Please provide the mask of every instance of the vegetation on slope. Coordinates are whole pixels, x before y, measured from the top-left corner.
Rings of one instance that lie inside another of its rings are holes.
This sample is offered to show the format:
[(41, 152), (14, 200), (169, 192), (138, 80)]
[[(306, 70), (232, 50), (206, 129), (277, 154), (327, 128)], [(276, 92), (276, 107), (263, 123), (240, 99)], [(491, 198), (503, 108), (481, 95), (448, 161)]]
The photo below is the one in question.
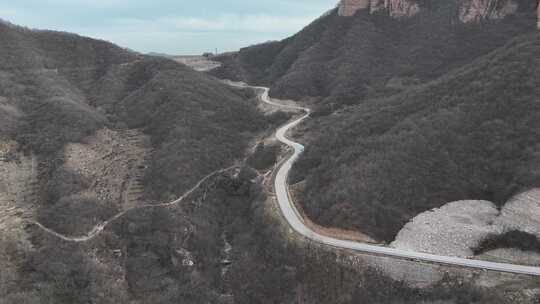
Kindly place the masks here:
[(535, 8), (530, 8), (532, 1), (525, 1), (521, 6), (529, 8), (501, 21), (472, 25), (457, 24), (455, 10), (451, 7), (454, 1), (429, 1), (423, 4), (430, 7), (417, 16), (405, 19), (392, 19), (382, 14), (370, 15), (366, 12), (359, 12), (353, 17), (346, 18), (338, 16), (336, 12), (322, 17), (297, 34), (282, 41), (245, 48), (236, 53), (225, 55), (218, 59), (225, 64), (215, 72), (223, 77), (244, 79), (250, 82), (270, 85), (272, 96), (298, 99), (308, 97), (316, 97), (321, 100), (321, 107), (335, 109), (347, 104), (357, 104), (368, 98), (391, 95), (416, 84), (425, 82), (440, 76), (481, 56), (504, 44), (517, 35), (536, 30)]
[(540, 102), (540, 62), (537, 55), (540, 50), (540, 38), (538, 34), (530, 34), (514, 40), (504, 47), (464, 67), (428, 84), (414, 88), (393, 97), (369, 100), (360, 105), (348, 108), (334, 115), (312, 121), (312, 132), (316, 139), (309, 143), (305, 154), (296, 166), (296, 180), (307, 178), (306, 191), (302, 204), (309, 216), (320, 224), (357, 229), (380, 240), (391, 241), (405, 223), (419, 213), (452, 201), (464, 199), (483, 199), (501, 204), (520, 190), (539, 185), (540, 176), (538, 143), (540, 139)]

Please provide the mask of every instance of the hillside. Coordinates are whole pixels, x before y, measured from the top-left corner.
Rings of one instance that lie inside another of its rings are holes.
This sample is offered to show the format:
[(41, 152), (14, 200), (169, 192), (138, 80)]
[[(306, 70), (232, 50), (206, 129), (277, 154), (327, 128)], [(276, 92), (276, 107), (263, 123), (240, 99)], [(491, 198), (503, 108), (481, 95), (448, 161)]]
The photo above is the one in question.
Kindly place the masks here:
[[(70, 34), (46, 31), (34, 31), (2, 24), (0, 28), (1, 52), (0, 66), (3, 72), (0, 84), (0, 95), (2, 99), (2, 122), (12, 122), (2, 130), (5, 137), (15, 139), (26, 151), (47, 157), (59, 152), (66, 143), (78, 141), (104, 127), (121, 130), (126, 129), (140, 129), (151, 138), (156, 157), (151, 170), (161, 174), (158, 178), (168, 178), (167, 184), (172, 188), (158, 190), (180, 191), (209, 172), (223, 166), (242, 153), (245, 146), (241, 135), (262, 127), (261, 117), (247, 100), (245, 93), (234, 91), (212, 79), (170, 60), (139, 55), (106, 42), (89, 39)], [(160, 164), (165, 155), (180, 155), (174, 163)], [(181, 172), (170, 172), (171, 168), (183, 168)]]
[[(0, 303), (60, 303), (194, 303), (238, 304), (295, 303), (340, 304), (367, 303), (467, 303), (536, 303), (538, 280), (512, 275), (499, 275), (485, 288), (486, 273), (421, 264), (411, 261), (394, 261), (383, 257), (358, 255), (312, 244), (292, 234), (277, 210), (267, 180), (250, 167), (244, 167), (214, 175), (206, 180), (178, 204), (135, 208), (140, 205), (172, 200), (213, 170), (227, 166), (244, 155), (249, 142), (288, 118), (287, 114), (271, 111), (265, 116), (256, 110), (253, 92), (231, 89), (212, 78), (167, 59), (143, 56), (107, 43), (65, 33), (38, 31), (2, 24), (0, 30), (2, 52), (0, 75), (0, 262)], [(273, 166), (281, 149), (271, 140), (258, 144), (245, 163), (264, 172)], [(336, 116), (320, 117), (310, 128), (315, 136), (318, 123), (332, 133), (366, 114), (358, 105)], [(316, 163), (308, 163), (324, 150), (339, 155), (338, 146), (326, 147), (327, 143), (340, 143), (334, 135), (333, 142), (315, 142), (300, 167), (310, 184), (318, 183), (310, 170), (327, 170)], [(94, 238), (76, 243), (66, 241), (32, 223), (36, 221), (69, 237), (84, 236), (90, 229), (117, 214), (122, 214)], [(401, 96), (374, 101), (370, 111), (379, 113), (379, 106), (399, 107)], [(421, 95), (436, 84), (409, 93)], [(405, 109), (412, 113), (417, 107), (403, 102)], [(388, 126), (381, 121), (374, 134)], [(418, 107), (428, 104), (426, 97), (418, 101)], [(530, 45), (525, 40), (515, 45)], [(364, 131), (351, 125), (356, 133)], [(422, 288), (413, 284), (421, 280)], [(323, 141), (327, 134), (318, 134)]]
[(245, 48), (236, 53), (223, 55), (219, 59), (224, 65), (213, 73), (225, 78), (237, 78), (271, 86), (271, 96), (299, 99), (313, 97), (325, 111), (347, 104), (356, 104), (367, 98), (392, 95), (410, 87), (436, 78), (455, 68), (462, 66), (504, 44), (513, 37), (536, 30), (536, 13), (534, 1), (521, 1), (521, 8), (515, 13), (501, 20), (485, 20), (485, 22), (465, 24), (458, 21), (453, 5), (456, 1), (424, 1), (429, 8), (407, 18), (391, 18), (383, 13), (361, 10), (351, 17), (340, 17), (336, 10), (318, 19), (297, 34), (282, 41), (263, 44)]
[[(96, 225), (121, 211), (143, 204), (165, 201), (179, 196), (212, 171), (229, 166), (243, 157), (253, 137), (267, 127), (270, 120), (257, 111), (250, 92), (232, 89), (216, 80), (171, 60), (141, 55), (106, 42), (60, 32), (33, 30), (0, 22), (0, 180), (0, 252), (3, 272), (0, 276), (1, 303), (33, 303), (32, 293), (43, 286), (52, 293), (38, 296), (45, 303), (80, 303), (89, 301), (83, 294), (82, 278), (71, 281), (70, 271), (85, 271), (121, 277), (118, 273), (108, 272), (86, 259), (90, 251), (60, 243), (34, 228), (29, 222), (38, 221), (45, 226), (68, 236), (85, 235)], [(96, 250), (111, 252), (116, 249), (102, 244)], [(80, 293), (82, 298), (68, 297), (69, 292)], [(27, 291), (20, 294), (13, 284)], [(61, 268), (57, 263), (68, 263), (67, 268)], [(51, 255), (59, 256), (60, 260), (49, 259)], [(55, 248), (63, 248), (62, 254)], [(13, 296), (4, 302), (8, 294)]]
[(540, 176), (538, 143), (540, 139), (539, 114), (540, 63), (537, 55), (540, 50), (540, 35), (534, 34), (525, 35), (457, 70), (453, 71), (434, 81), (412, 88), (392, 97), (366, 100), (360, 105), (348, 107), (331, 116), (316, 118), (308, 127), (306, 153), (297, 165), (295, 181), (306, 180), (302, 205), (311, 218), (324, 225), (357, 229), (379, 240), (391, 241), (407, 221), (419, 213), (452, 201), (471, 199), (492, 201), (500, 205), (517, 193), (539, 185)]

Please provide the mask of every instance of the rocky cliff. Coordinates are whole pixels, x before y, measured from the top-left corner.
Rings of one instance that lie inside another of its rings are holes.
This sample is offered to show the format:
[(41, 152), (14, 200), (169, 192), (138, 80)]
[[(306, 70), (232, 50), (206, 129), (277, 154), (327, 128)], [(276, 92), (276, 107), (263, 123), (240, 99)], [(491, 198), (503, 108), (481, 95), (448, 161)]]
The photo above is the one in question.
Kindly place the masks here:
[(382, 11), (387, 11), (390, 16), (397, 17), (412, 16), (421, 10), (417, 2), (406, 0), (342, 0), (340, 3), (338, 12), (340, 16), (353, 16), (358, 11), (362, 9), (368, 9), (372, 13)]
[[(484, 20), (494, 20), (501, 19), (517, 12), (524, 1), (516, 0), (457, 0), (457, 14), (461, 22), (466, 23), (473, 23), (480, 22)], [(342, 0), (339, 5), (338, 15), (343, 16), (352, 16), (358, 11), (364, 9), (368, 10), (372, 13), (379, 12), (387, 12), (389, 16), (396, 17), (403, 17), (412, 16), (420, 12), (421, 8), (420, 3), (426, 3), (425, 1), (411, 0)], [(539, 24), (540, 29), (540, 5), (538, 9)], [(529, 1), (534, 3), (534, 0)]]
[(461, 0), (459, 4), (459, 17), (462, 22), (467, 23), (481, 22), (483, 20), (493, 20), (500, 19), (517, 12), (519, 5), (516, 0)]

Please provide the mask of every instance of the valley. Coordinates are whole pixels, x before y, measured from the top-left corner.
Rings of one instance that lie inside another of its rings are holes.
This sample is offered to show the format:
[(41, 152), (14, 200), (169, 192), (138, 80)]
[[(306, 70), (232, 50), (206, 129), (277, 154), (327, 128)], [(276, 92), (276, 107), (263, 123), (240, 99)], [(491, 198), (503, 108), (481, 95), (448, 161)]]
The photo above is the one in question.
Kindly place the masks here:
[(540, 113), (539, 7), (537, 0), (428, 0), (345, 0), (291, 37), (246, 47), (236, 52), (195, 56), (146, 55), (103, 41), (57, 31), (35, 30), (0, 21), (0, 286), (0, 303), (129, 303), (211, 303), (215, 304), (294, 303), (335, 304), (374, 303), (386, 304), (537, 303), (540, 299), (539, 165)]

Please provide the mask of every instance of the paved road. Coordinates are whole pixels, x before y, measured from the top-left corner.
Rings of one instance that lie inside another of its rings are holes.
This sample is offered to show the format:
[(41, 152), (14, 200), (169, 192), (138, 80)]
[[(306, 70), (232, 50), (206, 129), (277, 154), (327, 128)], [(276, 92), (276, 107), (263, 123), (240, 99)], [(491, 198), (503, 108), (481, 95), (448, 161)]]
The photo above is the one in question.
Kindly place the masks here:
[[(305, 114), (299, 118), (295, 119), (279, 129), (276, 134), (276, 138), (281, 142), (292, 148), (294, 152), (279, 168), (274, 181), (275, 191), (280, 208), (284, 216), (292, 228), (298, 233), (309, 239), (319, 243), (339, 248), (349, 249), (361, 252), (412, 260), (471, 268), (489, 270), (510, 273), (540, 276), (540, 267), (534, 267), (503, 263), (499, 263), (454, 257), (436, 255), (424, 253), (408, 251), (387, 247), (366, 244), (357, 242), (338, 239), (322, 235), (313, 231), (305, 225), (302, 217), (296, 208), (289, 193), (287, 180), (292, 166), (296, 161), (304, 150), (304, 146), (291, 140), (287, 136), (287, 132), (309, 117), (310, 113), (310, 109), (294, 106), (284, 105), (270, 98), (268, 94), (269, 89), (264, 87), (251, 87), (259, 90), (261, 93), (260, 97), (263, 102), (283, 108), (289, 108), (303, 111)], [(237, 83), (231, 85), (248, 87), (245, 84)]]

